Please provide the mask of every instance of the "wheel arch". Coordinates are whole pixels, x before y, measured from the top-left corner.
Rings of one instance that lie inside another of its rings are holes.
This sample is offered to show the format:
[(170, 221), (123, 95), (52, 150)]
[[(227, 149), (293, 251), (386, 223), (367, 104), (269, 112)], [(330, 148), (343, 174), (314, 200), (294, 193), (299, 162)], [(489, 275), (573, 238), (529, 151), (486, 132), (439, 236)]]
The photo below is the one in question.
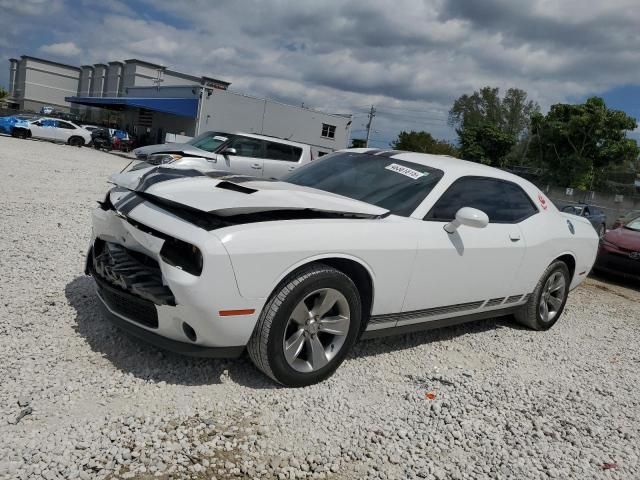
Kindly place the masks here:
[(362, 331), (365, 328), (371, 314), (375, 292), (375, 276), (370, 266), (360, 258), (354, 256), (343, 254), (329, 254), (325, 255), (317, 256), (307, 258), (293, 265), (281, 275), (270, 295), (278, 289), (278, 287), (284, 280), (298, 271), (314, 263), (324, 264), (332, 267), (348, 276), (353, 281), (357, 288), (361, 298), (363, 318), (362, 319)]
[(576, 260), (574, 254), (570, 252), (566, 252), (561, 255), (557, 256), (551, 263), (556, 261), (560, 261), (564, 262), (569, 270), (570, 276), (570, 284), (572, 284), (576, 269)]

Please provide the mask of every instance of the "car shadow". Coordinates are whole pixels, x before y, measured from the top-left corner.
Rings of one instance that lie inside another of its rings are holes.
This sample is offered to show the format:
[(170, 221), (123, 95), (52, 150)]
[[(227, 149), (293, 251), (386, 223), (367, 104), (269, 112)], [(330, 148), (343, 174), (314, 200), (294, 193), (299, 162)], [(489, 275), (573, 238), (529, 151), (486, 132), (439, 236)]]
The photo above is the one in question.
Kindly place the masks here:
[(447, 327), (442, 327), (415, 332), (362, 340), (356, 344), (350, 356), (357, 357), (373, 356), (416, 347), (450, 340), (467, 335), (471, 335), (502, 328), (507, 328), (519, 330), (529, 330), (516, 322), (512, 315), (508, 315), (488, 319), (472, 321)]
[[(121, 331), (102, 316), (93, 279), (88, 276), (79, 276), (65, 286), (65, 294), (69, 304), (76, 310), (75, 329), (86, 341), (91, 349), (108, 359), (117, 369), (145, 380), (176, 385), (194, 386), (219, 384), (227, 381), (255, 389), (272, 389), (281, 387), (255, 368), (246, 354), (236, 359), (212, 359), (188, 357), (159, 349)], [(412, 348), (422, 345), (455, 339), (463, 335), (479, 333), (500, 328), (523, 329), (510, 316), (506, 316), (424, 331), (359, 341), (347, 358), (374, 356)]]
[(192, 386), (217, 384), (227, 381), (252, 388), (261, 389), (277, 388), (277, 385), (256, 369), (246, 354), (237, 359), (216, 359), (188, 357), (159, 349), (121, 331), (103, 317), (95, 289), (95, 283), (90, 276), (79, 276), (65, 286), (65, 295), (69, 303), (76, 311), (75, 324), (74, 328), (87, 342), (91, 349), (105, 357), (118, 369), (139, 378), (155, 382), (164, 382), (168, 384)]

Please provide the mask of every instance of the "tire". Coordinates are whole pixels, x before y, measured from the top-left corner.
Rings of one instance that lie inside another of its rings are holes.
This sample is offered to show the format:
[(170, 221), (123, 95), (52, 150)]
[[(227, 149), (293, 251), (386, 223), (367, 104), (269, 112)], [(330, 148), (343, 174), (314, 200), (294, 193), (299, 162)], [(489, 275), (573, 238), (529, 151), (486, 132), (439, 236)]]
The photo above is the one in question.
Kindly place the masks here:
[(83, 146), (85, 142), (83, 138), (75, 136), (71, 137), (70, 137), (68, 141), (68, 144), (72, 146), (81, 147)]
[[(248, 352), (255, 366), (278, 383), (290, 387), (302, 387), (317, 383), (331, 376), (342, 362), (355, 342), (360, 329), (362, 316), (360, 295), (353, 281), (345, 274), (327, 265), (315, 263), (293, 273), (278, 285), (263, 310), (248, 344)], [(293, 347), (285, 355), (285, 341)], [(328, 333), (326, 329), (340, 331), (339, 335)], [(331, 304), (331, 308), (322, 313)]]
[[(567, 266), (564, 262), (556, 260), (546, 269), (526, 304), (514, 316), (518, 322), (534, 330), (542, 331), (551, 328), (559, 319), (564, 309), (567, 300), (571, 278), (569, 270)], [(548, 315), (545, 320), (545, 312), (541, 302), (543, 297), (550, 299), (545, 301)], [(553, 290), (554, 286), (559, 284), (554, 281), (556, 280), (562, 284), (561, 291), (557, 290)]]
[(26, 139), (30, 136), (30, 132), (27, 130), (23, 128), (14, 128), (12, 131), (12, 136), (22, 139)]

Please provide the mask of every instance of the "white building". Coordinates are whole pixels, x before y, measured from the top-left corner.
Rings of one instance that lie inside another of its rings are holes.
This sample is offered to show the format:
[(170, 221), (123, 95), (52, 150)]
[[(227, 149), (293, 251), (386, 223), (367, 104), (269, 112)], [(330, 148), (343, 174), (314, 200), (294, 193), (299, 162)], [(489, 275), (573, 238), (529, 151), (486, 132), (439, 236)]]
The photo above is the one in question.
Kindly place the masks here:
[(10, 101), (16, 109), (38, 111), (44, 106), (50, 106), (60, 111), (76, 113), (95, 123), (114, 123), (136, 135), (145, 143), (160, 143), (167, 133), (193, 136), (206, 131), (259, 133), (310, 144), (316, 157), (334, 150), (347, 147), (351, 124), (351, 115), (331, 114), (250, 96), (228, 90), (228, 82), (205, 76), (198, 77), (171, 70), (155, 64), (135, 59), (76, 67), (23, 55), (20, 59), (10, 59)]

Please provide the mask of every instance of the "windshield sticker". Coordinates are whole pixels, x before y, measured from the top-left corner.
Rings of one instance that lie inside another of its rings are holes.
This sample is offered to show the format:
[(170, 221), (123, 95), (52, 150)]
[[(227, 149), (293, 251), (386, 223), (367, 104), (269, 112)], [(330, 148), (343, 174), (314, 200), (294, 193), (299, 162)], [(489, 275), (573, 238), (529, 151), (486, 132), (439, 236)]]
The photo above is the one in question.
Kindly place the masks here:
[(424, 176), (426, 176), (426, 174), (398, 164), (393, 163), (385, 167), (385, 169), (390, 170), (408, 177), (415, 180)]

